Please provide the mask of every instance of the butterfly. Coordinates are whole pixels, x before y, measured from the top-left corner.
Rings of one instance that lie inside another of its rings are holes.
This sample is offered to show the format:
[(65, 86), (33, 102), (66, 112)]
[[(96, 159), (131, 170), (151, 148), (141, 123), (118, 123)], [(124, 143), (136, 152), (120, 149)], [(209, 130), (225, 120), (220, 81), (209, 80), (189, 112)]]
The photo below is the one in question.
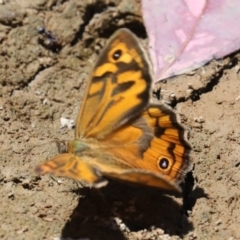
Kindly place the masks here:
[(153, 81), (151, 71), (151, 65), (147, 59), (146, 53), (136, 37), (130, 30), (123, 28), (115, 32), (106, 45), (93, 69), (77, 119), (75, 130), (75, 139), (66, 143), (66, 152), (61, 154), (38, 166), (35, 171), (40, 174), (50, 173), (89, 183), (97, 187), (107, 178), (171, 190), (180, 191), (179, 185), (191, 165), (190, 151), (191, 147), (186, 138), (186, 130), (180, 123), (175, 112), (163, 103), (155, 104), (151, 102), (151, 94)]

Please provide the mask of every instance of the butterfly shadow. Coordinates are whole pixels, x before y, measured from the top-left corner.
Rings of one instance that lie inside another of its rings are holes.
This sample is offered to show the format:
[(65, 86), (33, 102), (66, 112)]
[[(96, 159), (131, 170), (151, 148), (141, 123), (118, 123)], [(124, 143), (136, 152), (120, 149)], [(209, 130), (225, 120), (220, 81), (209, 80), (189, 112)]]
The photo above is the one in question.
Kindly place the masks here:
[(88, 188), (85, 187), (75, 191), (80, 197), (78, 205), (74, 210), (68, 222), (67, 221), (62, 231), (62, 237), (65, 238), (69, 237), (74, 238), (105, 239), (126, 239), (125, 234), (129, 232), (136, 232), (147, 229), (150, 230), (159, 228), (169, 235), (184, 235), (193, 229), (193, 225), (188, 219), (183, 209), (182, 198), (179, 198), (180, 194), (168, 195), (158, 189), (137, 186), (133, 186), (110, 181), (108, 185), (100, 189)]

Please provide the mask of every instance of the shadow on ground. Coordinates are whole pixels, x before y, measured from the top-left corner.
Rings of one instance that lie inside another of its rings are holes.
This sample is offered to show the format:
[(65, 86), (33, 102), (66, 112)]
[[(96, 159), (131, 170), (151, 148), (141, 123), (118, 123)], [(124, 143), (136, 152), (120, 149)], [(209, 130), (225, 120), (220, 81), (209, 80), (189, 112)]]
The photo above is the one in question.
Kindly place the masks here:
[(91, 239), (109, 239), (114, 236), (114, 239), (125, 239), (124, 232), (135, 232), (153, 227), (163, 229), (165, 233), (172, 235), (185, 235), (193, 229), (192, 223), (188, 221), (185, 211), (182, 207), (182, 200), (177, 196), (167, 195), (158, 189), (152, 189), (144, 187), (132, 186), (115, 182), (110, 182), (105, 188), (97, 189), (83, 188), (77, 191), (80, 197), (78, 205), (74, 210), (70, 217), (70, 219), (65, 225), (62, 231), (62, 237), (70, 237), (72, 238), (87, 237)]

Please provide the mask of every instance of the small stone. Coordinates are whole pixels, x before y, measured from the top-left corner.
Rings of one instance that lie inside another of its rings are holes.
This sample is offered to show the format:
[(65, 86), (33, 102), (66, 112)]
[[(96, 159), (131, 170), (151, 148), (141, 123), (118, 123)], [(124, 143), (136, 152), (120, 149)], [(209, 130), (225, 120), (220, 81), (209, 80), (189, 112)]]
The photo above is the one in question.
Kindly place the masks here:
[(216, 226), (220, 225), (222, 222), (222, 220), (220, 219), (215, 222)]
[(60, 128), (68, 127), (66, 128), (71, 129), (72, 129), (74, 125), (74, 120), (65, 118), (63, 117), (61, 117), (60, 122)]
[(205, 118), (204, 120), (203, 116), (198, 116), (200, 117), (194, 117), (194, 121), (198, 123), (204, 123), (205, 122)]

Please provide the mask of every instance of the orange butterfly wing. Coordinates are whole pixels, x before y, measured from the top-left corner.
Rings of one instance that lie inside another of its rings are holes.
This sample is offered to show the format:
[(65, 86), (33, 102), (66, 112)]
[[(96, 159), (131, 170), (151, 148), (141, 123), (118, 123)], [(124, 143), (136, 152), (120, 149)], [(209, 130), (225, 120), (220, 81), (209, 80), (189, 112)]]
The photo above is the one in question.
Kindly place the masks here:
[[(110, 152), (113, 156), (117, 156), (119, 161), (123, 161), (129, 166), (125, 169), (121, 167), (121, 173), (112, 171), (102, 171), (103, 175), (122, 180), (172, 190), (179, 190), (179, 184), (191, 165), (191, 161), (190, 154), (191, 148), (185, 136), (186, 131), (182, 125), (178, 122), (176, 114), (168, 107), (164, 105), (156, 105), (152, 104), (143, 114), (142, 117), (136, 119), (135, 122), (133, 121), (131, 126), (127, 125), (122, 127), (108, 136), (106, 140), (115, 146), (114, 148), (108, 148), (104, 150)], [(116, 171), (118, 168), (116, 165)]]
[(146, 108), (149, 102), (152, 81), (150, 72), (151, 70), (144, 51), (138, 42), (138, 40), (128, 29), (120, 29), (112, 36), (97, 62), (90, 79), (87, 91), (80, 111), (77, 120), (75, 135), (76, 139), (88, 138), (92, 137), (96, 139), (102, 139), (109, 133), (113, 131), (141, 112)]
[(139, 45), (135, 36), (129, 31), (125, 29), (120, 29), (112, 37), (100, 57), (93, 71), (77, 121), (74, 141), (69, 142), (68, 149), (69, 153), (60, 155), (41, 165), (37, 169), (37, 173), (53, 173), (57, 175), (70, 177), (77, 180), (84, 180), (90, 183), (100, 182), (102, 175), (121, 180), (173, 190), (179, 190), (179, 183), (188, 169), (191, 161), (189, 155), (190, 147), (184, 136), (185, 130), (177, 120), (175, 113), (164, 105), (149, 105), (150, 93), (152, 81), (150, 67), (143, 50)]
[(92, 183), (97, 182), (101, 175), (100, 173), (97, 169), (92, 167), (92, 166), (85, 162), (80, 160), (79, 157), (71, 153), (64, 153), (66, 154), (61, 154), (55, 157), (43, 164), (39, 166), (34, 170), (40, 174), (51, 173), (60, 176), (68, 177), (77, 180), (81, 181), (83, 180), (87, 182)]

